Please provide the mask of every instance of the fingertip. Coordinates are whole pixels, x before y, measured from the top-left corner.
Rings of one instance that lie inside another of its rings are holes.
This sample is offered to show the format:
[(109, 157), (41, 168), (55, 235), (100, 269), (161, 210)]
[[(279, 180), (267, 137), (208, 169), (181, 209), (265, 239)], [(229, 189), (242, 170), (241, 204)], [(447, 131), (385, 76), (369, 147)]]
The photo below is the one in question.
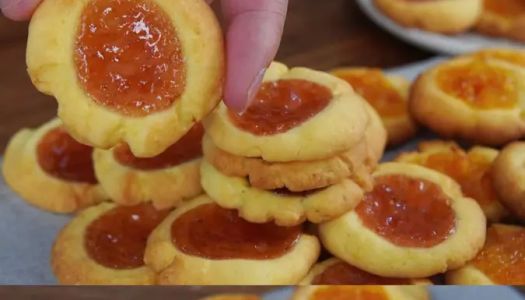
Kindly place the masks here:
[(37, 7), (41, 0), (2, 0), (0, 3), (0, 9), (3, 15), (8, 18), (15, 21), (25, 21), (30, 19), (34, 11)]

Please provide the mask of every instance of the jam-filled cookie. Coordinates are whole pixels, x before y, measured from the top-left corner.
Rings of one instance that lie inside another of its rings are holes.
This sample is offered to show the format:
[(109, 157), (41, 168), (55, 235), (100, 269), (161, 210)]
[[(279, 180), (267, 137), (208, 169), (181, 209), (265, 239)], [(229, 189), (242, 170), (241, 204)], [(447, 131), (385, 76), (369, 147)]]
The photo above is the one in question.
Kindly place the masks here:
[(307, 161), (273, 162), (267, 162), (260, 158), (251, 158), (234, 155), (222, 150), (213, 143), (207, 134), (204, 138), (203, 147), (205, 159), (227, 176), (246, 177), (252, 186), (260, 189), (271, 190), (284, 188), (295, 192), (323, 188), (338, 183), (343, 179), (350, 178), (363, 187), (368, 188), (371, 184), (370, 173), (382, 157), (386, 141), (386, 132), (377, 113), (367, 104), (364, 104), (370, 115), (370, 120), (362, 140), (354, 147), (349, 150), (327, 159)]
[(493, 164), (492, 175), (494, 182), (494, 186), (497, 193), (500, 197), (501, 201), (505, 206), (514, 216), (518, 217), (521, 221), (525, 221), (525, 142), (516, 142), (506, 146), (500, 153)]
[(410, 83), (403, 77), (384, 74), (381, 70), (369, 68), (344, 68), (335, 70), (331, 73), (350, 83), (354, 90), (370, 103), (380, 116), (387, 131), (388, 135), (388, 145), (394, 145), (399, 144), (414, 136), (418, 127), (408, 112), (408, 98)]
[(399, 163), (384, 163), (373, 173), (375, 181), (373, 190), (367, 193), (356, 209), (334, 220), (319, 225), (320, 238), (327, 250), (335, 256), (363, 270), (379, 276), (401, 278), (420, 278), (427, 277), (461, 266), (474, 257), (484, 244), (486, 219), (479, 205), (473, 200), (463, 196), (459, 185), (450, 178), (436, 171), (413, 164)]
[(482, 11), (482, 0), (433, 0), (429, 1), (413, 0), (374, 0), (376, 6), (388, 16), (397, 22), (404, 26), (413, 27), (435, 32), (450, 34), (463, 32), (469, 29), (475, 25)]
[(439, 171), (453, 178), (456, 182), (460, 184), (463, 194), (477, 201), (481, 207), (489, 221), (496, 222), (509, 214), (503, 206), (493, 184), (494, 181), (491, 170), (494, 161), (498, 155), (498, 151), (490, 148), (478, 146), (474, 147), (467, 151), (464, 150), (454, 142), (437, 141), (421, 142), (416, 152), (412, 152), (402, 153), (396, 160), (401, 162), (414, 163)]
[(390, 278), (378, 276), (367, 272), (353, 266), (337, 258), (331, 258), (315, 265), (301, 283), (304, 285), (399, 285), (422, 284), (431, 284), (430, 280), (422, 279)]
[(151, 158), (139, 158), (133, 155), (127, 145), (122, 144), (111, 150), (96, 149), (94, 153), (95, 172), (100, 183), (111, 199), (120, 204), (127, 205), (132, 205), (142, 202), (151, 201), (157, 209), (169, 208), (178, 205), (182, 200), (195, 197), (202, 192), (200, 181), (200, 165), (202, 153), (201, 141), (204, 131), (201, 124), (197, 123), (187, 134), (161, 154)]
[(422, 286), (413, 286), (389, 285), (391, 286), (383, 285), (368, 286), (350, 285), (329, 285), (327, 286), (320, 285), (316, 286), (298, 287), (292, 296), (292, 300), (331, 300), (335, 299), (346, 300), (429, 300), (430, 296), (426, 288)]
[(493, 224), (487, 231), (487, 236), (485, 245), (479, 254), (471, 261), (466, 265), (461, 268), (448, 272), (446, 278), (448, 284), (479, 285), (525, 285), (525, 228), (521, 227), (498, 224)]
[(507, 63), (511, 66), (516, 67), (521, 69), (525, 68), (525, 51), (517, 49), (505, 48), (487, 48), (489, 49), (484, 49), (471, 54), (469, 55), (479, 58), (487, 60), (492, 59)]
[(219, 205), (225, 208), (238, 210), (239, 216), (250, 222), (259, 223), (265, 223), (273, 221), (279, 226), (293, 226), (302, 223), (306, 220), (315, 223), (321, 223), (335, 218), (354, 208), (361, 201), (363, 194), (362, 188), (350, 179), (343, 179), (338, 183), (322, 188), (297, 192), (293, 192), (285, 188), (270, 190), (264, 190), (252, 187), (246, 178), (228, 176), (223, 174), (208, 162), (203, 161), (201, 167), (202, 185), (207, 194)]
[(456, 58), (445, 62), (424, 72), (416, 81), (413, 86), (409, 102), (410, 110), (416, 119), (442, 136), (460, 138), (483, 144), (494, 145), (501, 145), (524, 136), (525, 130), (525, 120), (522, 116), (523, 112), (525, 95), (525, 74), (522, 68), (498, 57), (473, 55)]
[(95, 176), (92, 158), (93, 149), (74, 140), (64, 129), (59, 119), (54, 119), (36, 129), (23, 129), (13, 136), (6, 149), (2, 170), (6, 183), (27, 202), (42, 209), (59, 213), (69, 213), (90, 205), (103, 201), (106, 197)]
[(185, 134), (192, 126), (210, 112), (220, 100), (224, 69), (224, 59), (222, 33), (214, 14), (204, 0), (81, 0), (75, 1), (45, 0), (39, 6), (32, 18), (29, 30), (27, 53), (28, 72), (34, 84), (39, 90), (56, 98), (59, 104), (58, 113), (68, 131), (81, 142), (101, 148), (110, 148), (122, 142), (128, 144), (132, 153), (140, 157), (150, 157), (160, 154)]
[(357, 145), (361, 140), (369, 121), (369, 116), (361, 98), (342, 80), (329, 74), (305, 68), (296, 68), (288, 69), (285, 65), (273, 62), (265, 73), (262, 85), (246, 112), (238, 114), (229, 111), (223, 103), (204, 121), (207, 133), (217, 147), (229, 153), (239, 156), (260, 158), (268, 162), (276, 162), (318, 160), (333, 157)]
[(247, 222), (238, 216), (236, 211), (222, 208), (216, 204), (208, 196), (202, 196), (185, 203), (169, 215), (155, 230), (149, 238), (145, 256), (145, 263), (158, 273), (158, 283), (163, 284), (223, 285), (296, 284), (305, 276), (318, 257), (320, 248), (317, 238), (304, 232), (301, 226), (287, 227), (279, 227), (272, 223), (258, 224)]
[(483, 11), (477, 23), (476, 28), (480, 32), (492, 35), (505, 37), (515, 39), (521, 41), (525, 41), (525, 3), (521, 0), (483, 0), (484, 4)]
[(165, 210), (157, 210), (150, 204), (142, 203), (135, 206), (119, 206), (109, 203), (103, 203), (84, 210), (62, 229), (56, 240), (52, 250), (51, 261), (53, 271), (59, 282), (63, 284), (107, 284), (146, 285), (155, 283), (155, 274), (152, 269), (144, 265), (144, 253), (148, 237), (153, 229), (165, 218), (169, 211)]

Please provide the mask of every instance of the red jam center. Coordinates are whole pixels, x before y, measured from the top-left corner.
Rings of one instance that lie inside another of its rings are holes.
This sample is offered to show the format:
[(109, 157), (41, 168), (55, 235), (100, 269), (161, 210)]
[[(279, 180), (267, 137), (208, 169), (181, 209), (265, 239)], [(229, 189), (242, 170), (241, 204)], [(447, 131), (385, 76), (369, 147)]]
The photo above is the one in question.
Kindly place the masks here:
[(257, 135), (271, 135), (285, 132), (299, 125), (314, 116), (325, 108), (332, 98), (332, 92), (326, 87), (310, 81), (295, 79), (290, 79), (263, 83), (255, 98), (247, 110), (247, 111), (240, 115), (230, 112), (230, 118), (237, 127)]
[(172, 224), (172, 239), (174, 244), (178, 249), (187, 254), (212, 259), (272, 259), (282, 256), (295, 246), (301, 235), (301, 226), (289, 227), (280, 227), (272, 223), (257, 224), (248, 222), (240, 218), (235, 210), (228, 210), (211, 203), (207, 203), (194, 208), (179, 216)]
[(473, 264), (494, 281), (498, 284), (507, 285), (521, 285), (525, 284), (525, 229), (521, 228), (517, 229), (501, 226), (492, 226), (487, 231), (487, 237), (484, 248), (473, 261)]
[(93, 148), (79, 143), (75, 140), (62, 128), (58, 127), (45, 134), (37, 146), (37, 157), (40, 167), (47, 173), (58, 178), (69, 181), (96, 184), (97, 182), (95, 175), (92, 158)]
[(135, 206), (118, 206), (107, 212), (91, 223), (86, 230), (85, 241), (85, 247), (90, 257), (100, 264), (106, 267), (116, 269), (131, 269), (140, 267), (144, 265), (143, 259), (147, 240), (150, 234), (157, 225), (166, 217), (169, 212), (168, 210), (159, 211), (149, 204), (140, 204)]
[(121, 164), (133, 168), (141, 170), (151, 170), (167, 168), (181, 164), (202, 156), (202, 150), (201, 143), (204, 132), (204, 129), (201, 123), (197, 123), (186, 135), (159, 155), (151, 158), (139, 158), (133, 155), (128, 145), (123, 144), (115, 148), (114, 153), (115, 159)]
[(318, 287), (312, 294), (309, 298), (309, 300), (385, 300), (389, 299), (384, 291), (383, 287), (377, 286), (372, 287), (360, 286), (328, 286), (324, 287)]
[(362, 270), (343, 262), (339, 262), (329, 266), (321, 273), (314, 278), (312, 284), (317, 285), (407, 285), (411, 283), (408, 280), (404, 279), (380, 277)]
[(448, 238), (455, 231), (455, 214), (449, 204), (449, 200), (438, 185), (426, 180), (400, 175), (389, 175), (376, 178), (373, 190), (365, 195), (364, 200), (357, 206), (356, 211), (364, 225), (398, 246), (428, 248), (439, 244)]
[(184, 60), (179, 39), (169, 17), (153, 0), (90, 0), (83, 12), (77, 37), (74, 56), (78, 77), (84, 89), (96, 103), (128, 116), (142, 116), (167, 109), (183, 92), (185, 85), (185, 71)]

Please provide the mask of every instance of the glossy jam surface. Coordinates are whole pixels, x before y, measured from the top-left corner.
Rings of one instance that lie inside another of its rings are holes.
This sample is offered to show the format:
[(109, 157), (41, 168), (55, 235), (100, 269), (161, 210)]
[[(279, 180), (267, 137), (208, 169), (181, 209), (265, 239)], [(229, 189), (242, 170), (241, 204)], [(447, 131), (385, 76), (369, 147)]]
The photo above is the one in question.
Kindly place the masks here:
[(85, 90), (96, 103), (128, 116), (142, 116), (167, 109), (183, 92), (185, 85), (185, 72), (184, 59), (177, 33), (168, 15), (153, 0), (90, 0), (83, 12), (77, 36), (74, 57), (79, 81)]
[(465, 195), (474, 199), (482, 205), (490, 204), (499, 200), (493, 186), (490, 170), (492, 164), (491, 160), (477, 153), (466, 153), (460, 149), (452, 149), (449, 151), (437, 152), (428, 156), (423, 165), (446, 174), (452, 178), (461, 185), (462, 190)]
[(272, 223), (257, 224), (248, 222), (240, 218), (235, 210), (229, 210), (222, 208), (215, 204), (209, 203), (195, 207), (180, 216), (172, 223), (172, 239), (174, 244), (178, 249), (187, 254), (212, 259), (270, 259), (282, 256), (295, 246), (301, 235), (301, 227), (280, 227)]
[(134, 206), (119, 206), (112, 209), (101, 216), (90, 224), (86, 230), (85, 239), (85, 247), (90, 257), (98, 263), (106, 267), (114, 269), (130, 269), (140, 267), (144, 265), (143, 258), (148, 237), (153, 230), (167, 215), (169, 211), (165, 210), (161, 211), (157, 210), (150, 204), (141, 204)]
[(484, 8), (499, 15), (505, 16), (511, 18), (520, 16), (525, 14), (525, 1), (521, 0), (484, 0)]
[(38, 144), (37, 149), (37, 157), (40, 167), (47, 173), (58, 178), (69, 181), (96, 184), (97, 182), (95, 175), (92, 158), (93, 148), (79, 143), (75, 140), (62, 128), (58, 127), (49, 131), (48, 133), (44, 135)]
[(383, 287), (377, 286), (372, 287), (360, 286), (327, 286), (323, 287), (318, 287), (312, 294), (309, 298), (309, 300), (385, 300), (389, 299), (386, 294)]
[(365, 195), (364, 200), (357, 206), (356, 211), (364, 225), (395, 244), (406, 247), (413, 247), (428, 248), (439, 244), (448, 238), (455, 231), (455, 214), (449, 204), (449, 200), (439, 186), (429, 181), (401, 175), (387, 175), (376, 178), (373, 190)]
[(230, 117), (234, 124), (241, 129), (257, 135), (271, 135), (285, 132), (299, 125), (314, 116), (325, 108), (329, 103), (332, 97), (331, 91), (326, 87), (310, 81), (295, 79), (290, 79), (263, 83), (263, 84), (245, 113), (239, 115), (230, 111)]
[(343, 262), (337, 262), (339, 263), (332, 264), (321, 273), (314, 278), (312, 284), (317, 285), (406, 285), (411, 283), (408, 280), (402, 279), (381, 277), (374, 275)]
[(399, 116), (407, 113), (407, 104), (380, 70), (375, 69), (356, 73), (336, 73), (337, 76), (350, 83), (355, 91), (369, 102), (377, 111), (382, 116)]
[(152, 170), (166, 168), (178, 165), (184, 163), (202, 156), (202, 150), (201, 143), (204, 132), (203, 126), (199, 123), (198, 123), (183, 137), (181, 139), (159, 155), (151, 158), (139, 158), (133, 155), (129, 147), (125, 144), (120, 145), (114, 149), (114, 158), (121, 164), (133, 168), (141, 170)]
[(438, 71), (437, 80), (440, 87), (445, 93), (458, 98), (475, 108), (482, 109), (507, 108), (512, 108), (516, 106), (518, 97), (518, 87), (515, 78), (505, 69), (491, 65), (482, 60), (475, 60), (475, 61), (462, 65), (449, 66)]
[(525, 229), (511, 230), (502, 230), (495, 225), (487, 230), (487, 238), (484, 247), (472, 263), (486, 275), (498, 284), (507, 285), (521, 285), (525, 284)]

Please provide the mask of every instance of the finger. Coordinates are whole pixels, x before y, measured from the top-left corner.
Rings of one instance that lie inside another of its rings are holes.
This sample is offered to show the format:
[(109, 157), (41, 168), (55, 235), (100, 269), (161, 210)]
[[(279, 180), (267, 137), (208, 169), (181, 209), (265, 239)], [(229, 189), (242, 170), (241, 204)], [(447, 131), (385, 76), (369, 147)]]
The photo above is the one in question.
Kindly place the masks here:
[(2, 12), (6, 17), (17, 21), (21, 21), (30, 19), (32, 14), (38, 5), (42, 0), (0, 0), (0, 8)]
[(237, 0), (222, 0), (223, 11), (227, 22), (227, 70), (224, 97), (224, 101), (229, 108), (237, 112), (243, 112), (255, 95), (259, 87), (266, 68), (275, 57), (281, 38), (284, 25), (288, 0), (259, 0), (255, 1)]

